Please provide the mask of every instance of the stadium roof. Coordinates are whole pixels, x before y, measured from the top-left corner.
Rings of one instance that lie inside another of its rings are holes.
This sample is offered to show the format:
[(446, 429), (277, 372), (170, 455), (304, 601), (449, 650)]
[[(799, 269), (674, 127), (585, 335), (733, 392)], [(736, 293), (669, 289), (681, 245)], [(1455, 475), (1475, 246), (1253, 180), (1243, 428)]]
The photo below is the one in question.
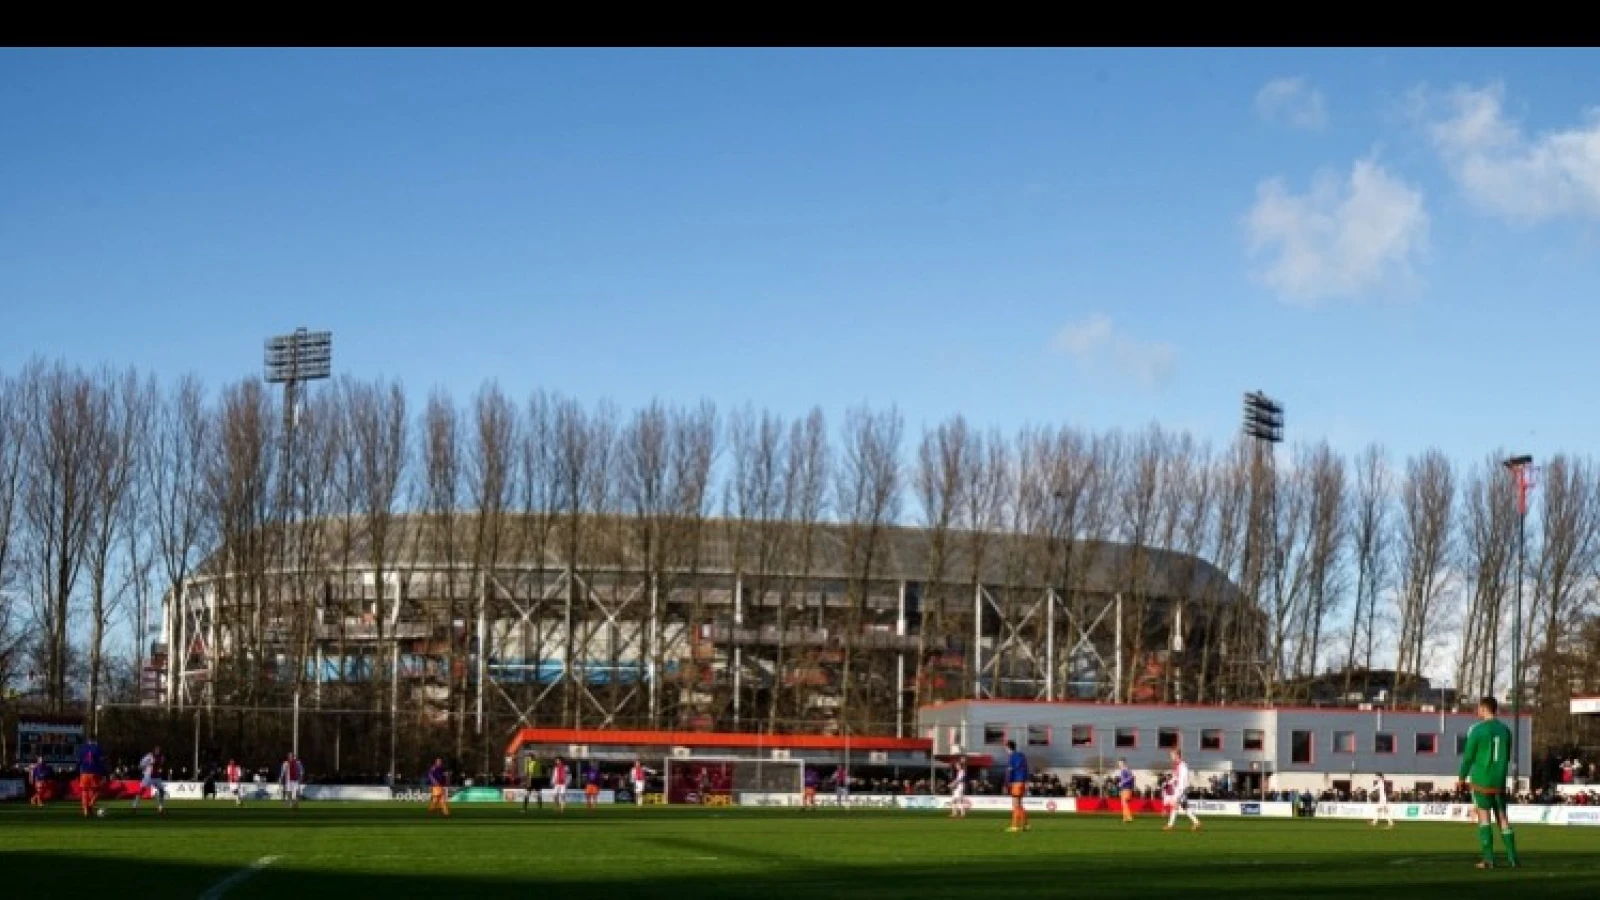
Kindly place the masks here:
[[(1212, 597), (1224, 601), (1238, 598), (1239, 590), (1212, 563), (1188, 554), (1101, 540), (1074, 540), (1066, 580), (1074, 592), (1107, 594), (1122, 590), (1157, 597)], [(945, 535), (942, 583), (972, 583), (972, 558), (982, 552), (981, 580), (986, 585), (1038, 589), (1063, 583), (1062, 541), (1044, 535), (950, 530)], [(755, 571), (762, 525), (726, 518), (709, 518), (699, 521), (698, 555), (689, 524), (668, 525), (662, 533), (667, 569), (713, 575)], [(438, 564), (454, 557), (458, 565), (470, 564), (480, 543), (478, 514), (462, 513), (448, 531), (437, 517), (418, 514), (398, 515), (389, 523), (386, 564), (398, 569)], [(496, 545), (497, 568), (506, 569), (563, 568), (568, 517), (505, 513)], [(644, 538), (648, 520), (630, 516), (583, 516), (578, 568), (645, 570)], [(886, 525), (878, 530), (873, 570), (876, 581), (931, 581), (936, 536), (930, 529)], [(327, 518), (304, 525), (319, 535), (323, 567), (371, 567), (374, 533), (363, 518)], [(810, 578), (839, 581), (851, 576), (852, 538), (862, 539), (857, 526), (826, 523), (815, 526)], [(786, 576), (800, 573), (797, 524), (774, 523), (764, 526), (776, 533), (789, 530), (769, 570)], [(744, 545), (744, 566), (735, 566), (735, 547)], [(214, 554), (202, 573), (222, 556)]]

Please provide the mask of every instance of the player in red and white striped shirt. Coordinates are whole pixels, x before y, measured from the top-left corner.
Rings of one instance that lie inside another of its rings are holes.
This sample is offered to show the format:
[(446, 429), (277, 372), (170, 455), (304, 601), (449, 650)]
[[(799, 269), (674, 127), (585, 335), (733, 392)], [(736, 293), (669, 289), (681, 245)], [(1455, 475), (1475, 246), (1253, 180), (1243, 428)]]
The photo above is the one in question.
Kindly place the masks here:
[(241, 782), (242, 778), (242, 770), (235, 760), (230, 759), (225, 771), (225, 777), (236, 802), (236, 806), (242, 805), (243, 786)]
[(564, 813), (566, 805), (566, 794), (570, 779), (570, 771), (562, 758), (556, 757), (553, 762), (551, 774), (551, 785), (558, 810)]
[(648, 770), (642, 765), (642, 761), (637, 757), (630, 773), (634, 789), (637, 806), (642, 806), (646, 787)]

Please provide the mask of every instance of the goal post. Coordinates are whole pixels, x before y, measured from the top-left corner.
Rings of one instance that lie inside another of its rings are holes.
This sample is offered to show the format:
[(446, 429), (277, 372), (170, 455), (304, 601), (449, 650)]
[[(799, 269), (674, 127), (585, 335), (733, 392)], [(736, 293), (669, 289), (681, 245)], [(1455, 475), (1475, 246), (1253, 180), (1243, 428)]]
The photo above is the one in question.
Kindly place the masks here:
[(664, 768), (665, 795), (667, 804), (712, 805), (729, 805), (737, 803), (741, 794), (751, 793), (770, 794), (801, 794), (803, 785), (805, 763), (800, 760), (783, 760), (722, 757), (667, 757)]

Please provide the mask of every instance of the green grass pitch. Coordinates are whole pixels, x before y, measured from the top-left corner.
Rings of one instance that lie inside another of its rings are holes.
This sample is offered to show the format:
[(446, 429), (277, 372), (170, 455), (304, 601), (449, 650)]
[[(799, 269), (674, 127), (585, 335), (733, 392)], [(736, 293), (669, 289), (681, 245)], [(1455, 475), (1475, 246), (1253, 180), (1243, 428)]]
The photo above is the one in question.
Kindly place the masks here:
[(938, 812), (604, 807), (594, 814), (573, 806), (564, 815), (495, 804), (457, 804), (449, 821), (426, 816), (420, 804), (305, 803), (297, 813), (275, 804), (174, 803), (164, 820), (147, 804), (136, 816), (120, 801), (101, 819), (84, 821), (72, 805), (60, 802), (42, 811), (13, 803), (0, 808), (0, 897), (194, 898), (269, 856), (275, 860), (225, 889), (228, 900), (259, 898), (382, 900), (404, 897), (551, 898), (684, 897), (700, 900), (727, 898), (1042, 898), (1051, 897), (1334, 898), (1357, 900), (1534, 896), (1542, 898), (1600, 898), (1600, 830), (1531, 826), (1517, 829), (1524, 868), (1478, 871), (1475, 830), (1468, 824), (1399, 823), (1393, 831), (1373, 831), (1364, 822), (1209, 818), (1203, 832), (1163, 831), (1154, 817), (1127, 826), (1110, 816), (1033, 815), (1031, 832), (1007, 835), (1005, 813), (975, 814), (958, 821)]

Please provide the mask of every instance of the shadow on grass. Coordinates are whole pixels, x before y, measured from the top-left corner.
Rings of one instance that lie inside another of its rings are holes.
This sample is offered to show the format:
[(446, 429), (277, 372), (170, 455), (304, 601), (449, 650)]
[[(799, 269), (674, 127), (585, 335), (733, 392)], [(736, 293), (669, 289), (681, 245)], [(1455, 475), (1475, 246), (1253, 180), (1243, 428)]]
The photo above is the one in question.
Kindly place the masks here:
[[(624, 859), (590, 877), (509, 877), (489, 870), (456, 876), (296, 870), (292, 856), (238, 883), (225, 893), (229, 900), (295, 899), (388, 900), (395, 898), (602, 898), (651, 897), (711, 900), (800, 898), (860, 900), (903, 897), (927, 900), (942, 898), (1243, 898), (1247, 900), (1371, 897), (1380, 893), (1415, 900), (1486, 897), (1593, 898), (1600, 895), (1600, 875), (1590, 854), (1567, 853), (1538, 869), (1474, 871), (1470, 854), (1413, 854), (1402, 868), (1386, 858), (1360, 855), (1335, 868), (1306, 861), (1253, 861), (1232, 857), (1212, 865), (1182, 861), (1165, 864), (1158, 860), (1137, 870), (1113, 857), (1089, 859), (1064, 868), (1057, 861), (988, 859), (941, 864), (823, 865), (782, 854), (733, 848), (721, 842), (675, 837), (652, 842), (691, 858), (706, 856), (734, 862), (738, 872), (667, 873)], [(66, 853), (0, 850), (0, 896), (24, 898), (114, 895), (135, 898), (192, 898), (238, 872), (238, 867), (150, 859), (126, 860)]]

